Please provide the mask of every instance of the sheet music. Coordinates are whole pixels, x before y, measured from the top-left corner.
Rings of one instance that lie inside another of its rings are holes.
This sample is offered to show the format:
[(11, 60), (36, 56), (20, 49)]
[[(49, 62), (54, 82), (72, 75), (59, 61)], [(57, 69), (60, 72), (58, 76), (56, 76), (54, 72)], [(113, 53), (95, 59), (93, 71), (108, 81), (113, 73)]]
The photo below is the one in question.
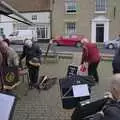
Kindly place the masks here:
[(0, 93), (0, 120), (9, 120), (10, 113), (12, 109), (15, 99), (15, 96), (8, 95)]
[(79, 85), (74, 85), (72, 86), (73, 90), (73, 93), (74, 97), (80, 97), (89, 96), (90, 94), (88, 89), (88, 85), (86, 84), (83, 84)]

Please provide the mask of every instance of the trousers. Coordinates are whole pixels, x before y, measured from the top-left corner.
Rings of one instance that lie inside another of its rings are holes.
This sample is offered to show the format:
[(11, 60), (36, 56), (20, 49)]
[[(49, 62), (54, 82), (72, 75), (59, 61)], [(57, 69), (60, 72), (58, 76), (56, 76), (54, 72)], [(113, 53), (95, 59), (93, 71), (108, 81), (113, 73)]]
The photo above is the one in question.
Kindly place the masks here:
[(97, 63), (90, 63), (88, 66), (88, 74), (89, 76), (93, 76), (94, 77), (96, 82), (100, 81), (99, 80), (99, 78), (98, 74), (97, 69), (99, 62), (95, 62)]
[(29, 71), (30, 83), (33, 84), (37, 83), (38, 79), (39, 71), (39, 67), (29, 66)]

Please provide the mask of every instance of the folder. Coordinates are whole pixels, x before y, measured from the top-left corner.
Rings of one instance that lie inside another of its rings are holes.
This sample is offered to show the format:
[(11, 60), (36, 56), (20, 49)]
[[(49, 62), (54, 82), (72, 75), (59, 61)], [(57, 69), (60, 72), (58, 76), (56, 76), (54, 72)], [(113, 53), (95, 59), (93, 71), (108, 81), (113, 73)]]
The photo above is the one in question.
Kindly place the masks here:
[(5, 92), (0, 92), (0, 120), (11, 120), (13, 115), (14, 110), (16, 101), (16, 96)]

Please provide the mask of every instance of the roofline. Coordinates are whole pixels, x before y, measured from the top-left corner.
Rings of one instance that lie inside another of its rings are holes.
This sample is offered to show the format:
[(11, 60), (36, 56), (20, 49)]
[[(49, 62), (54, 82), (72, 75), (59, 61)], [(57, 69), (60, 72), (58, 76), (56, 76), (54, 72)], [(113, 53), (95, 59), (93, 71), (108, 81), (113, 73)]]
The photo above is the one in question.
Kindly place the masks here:
[[(2, 11), (1, 13), (4, 15), (12, 18), (11, 18), (19, 21), (29, 25), (31, 25), (31, 26), (34, 25), (33, 23), (20, 14), (18, 11), (11, 7), (13, 7), (8, 4), (2, 0), (0, 0), (0, 5), (1, 5), (1, 7), (2, 7), (8, 10), (9, 13), (6, 13), (6, 12), (1, 10)], [(17, 17), (21, 18), (22, 20), (19, 19), (18, 18), (12, 17), (10, 16), (10, 14), (15, 14)], [(3, 13), (2, 12), (3, 12)]]
[(36, 11), (18, 11), (21, 13), (25, 13), (38, 12), (51, 12), (51, 10), (39, 10), (41, 11), (38, 10)]

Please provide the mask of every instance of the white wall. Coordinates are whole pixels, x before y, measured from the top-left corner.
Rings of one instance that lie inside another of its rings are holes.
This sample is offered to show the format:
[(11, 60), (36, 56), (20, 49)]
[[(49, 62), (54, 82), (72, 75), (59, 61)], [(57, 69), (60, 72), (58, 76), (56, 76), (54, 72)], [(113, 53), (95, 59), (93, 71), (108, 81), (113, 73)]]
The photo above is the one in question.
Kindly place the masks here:
[(2, 15), (1, 14), (1, 18), (0, 22), (13, 22), (14, 20), (6, 16)]
[(42, 13), (38, 12), (31, 13), (33, 12), (29, 13), (22, 13), (23, 16), (31, 21), (32, 21), (32, 15), (37, 15), (37, 20), (33, 20), (33, 22), (42, 23), (50, 23), (50, 12), (40, 12)]
[(5, 22), (7, 23), (3, 22), (5, 23), (0, 23), (0, 28), (3, 28), (4, 33), (6, 36), (7, 38), (13, 31), (13, 23)]
[[(26, 18), (34, 23), (41, 24), (48, 26), (48, 36), (50, 39), (50, 12), (30, 12), (28, 13), (21, 13), (21, 15), (22, 15)], [(0, 28), (4, 28), (4, 32), (6, 36), (6, 37), (11, 33), (14, 31), (14, 23), (18, 23), (16, 22), (14, 22), (16, 21), (12, 19), (3, 15), (1, 15), (0, 18)], [(32, 20), (32, 16), (35, 15), (37, 15), (37, 20)], [(17, 18), (19, 18), (15, 16), (15, 15), (11, 15), (13, 16)]]
[[(21, 13), (21, 15), (22, 15), (29, 20), (33, 22), (38, 22), (38, 23), (50, 23), (50, 12), (30, 12), (30, 13)], [(3, 15), (1, 15), (1, 17), (0, 17), (0, 22), (11, 22), (14, 21), (13, 19), (10, 18)], [(37, 15), (37, 20), (32, 20), (32, 15)], [(16, 18), (19, 18), (15, 16)], [(13, 16), (14, 16), (14, 15)]]

